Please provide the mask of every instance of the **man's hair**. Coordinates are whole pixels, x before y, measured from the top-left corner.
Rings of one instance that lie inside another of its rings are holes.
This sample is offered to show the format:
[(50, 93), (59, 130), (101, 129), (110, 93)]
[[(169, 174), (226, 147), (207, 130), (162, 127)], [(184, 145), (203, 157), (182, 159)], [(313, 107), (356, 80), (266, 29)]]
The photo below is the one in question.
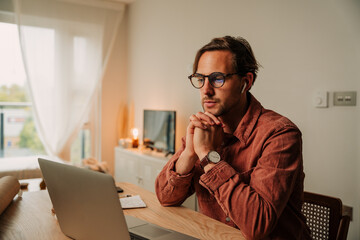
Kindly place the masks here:
[(234, 69), (238, 74), (242, 76), (249, 72), (253, 73), (254, 79), (253, 83), (257, 76), (258, 69), (260, 65), (255, 58), (254, 54), (250, 45), (247, 40), (241, 37), (237, 37), (225, 36), (226, 37), (216, 38), (212, 39), (211, 41), (200, 49), (198, 51), (196, 55), (195, 60), (193, 67), (193, 73), (196, 73), (198, 67), (198, 63), (200, 58), (202, 54), (208, 51), (214, 51), (218, 50), (229, 51), (233, 54), (233, 65)]

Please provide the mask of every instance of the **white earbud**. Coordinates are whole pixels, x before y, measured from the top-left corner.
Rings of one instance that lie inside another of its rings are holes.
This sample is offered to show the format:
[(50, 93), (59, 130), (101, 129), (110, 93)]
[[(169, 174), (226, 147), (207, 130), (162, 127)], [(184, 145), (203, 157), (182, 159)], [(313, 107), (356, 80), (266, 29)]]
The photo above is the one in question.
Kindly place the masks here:
[(244, 93), (245, 89), (246, 89), (247, 83), (245, 82), (243, 87), (241, 93)]

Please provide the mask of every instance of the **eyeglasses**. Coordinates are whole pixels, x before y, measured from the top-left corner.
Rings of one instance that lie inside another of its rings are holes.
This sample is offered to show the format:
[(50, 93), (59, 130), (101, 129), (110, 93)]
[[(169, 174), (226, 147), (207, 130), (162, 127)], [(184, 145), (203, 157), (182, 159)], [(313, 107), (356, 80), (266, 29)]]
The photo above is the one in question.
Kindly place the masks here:
[(229, 77), (230, 76), (238, 74), (239, 73), (234, 73), (226, 74), (219, 72), (214, 72), (208, 75), (205, 75), (197, 73), (195, 73), (191, 75), (188, 77), (191, 83), (195, 88), (199, 89), (203, 87), (205, 82), (205, 78), (207, 77), (211, 85), (215, 88), (219, 88), (223, 86), (225, 82), (225, 78)]

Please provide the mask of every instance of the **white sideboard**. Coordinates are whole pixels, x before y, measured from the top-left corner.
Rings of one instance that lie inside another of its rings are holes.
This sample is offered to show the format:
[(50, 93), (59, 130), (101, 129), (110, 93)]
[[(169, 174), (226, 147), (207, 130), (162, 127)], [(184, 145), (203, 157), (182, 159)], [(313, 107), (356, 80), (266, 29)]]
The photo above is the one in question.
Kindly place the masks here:
[[(115, 178), (116, 182), (127, 182), (132, 183), (152, 192), (155, 192), (155, 180), (157, 176), (169, 159), (163, 154), (149, 151), (144, 152), (140, 150), (134, 149), (126, 149), (119, 147), (115, 147)], [(183, 203), (183, 205), (194, 210), (197, 210), (195, 193)]]

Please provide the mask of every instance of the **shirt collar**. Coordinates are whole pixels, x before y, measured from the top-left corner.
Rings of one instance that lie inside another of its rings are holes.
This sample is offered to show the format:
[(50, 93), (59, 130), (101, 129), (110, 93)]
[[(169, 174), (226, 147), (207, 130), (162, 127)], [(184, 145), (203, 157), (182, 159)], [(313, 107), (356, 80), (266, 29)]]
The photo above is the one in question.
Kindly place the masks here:
[(261, 113), (263, 108), (259, 101), (250, 93), (248, 93), (249, 95), (249, 106), (246, 112), (233, 134), (236, 137), (242, 142), (246, 142), (255, 127), (257, 121)]

